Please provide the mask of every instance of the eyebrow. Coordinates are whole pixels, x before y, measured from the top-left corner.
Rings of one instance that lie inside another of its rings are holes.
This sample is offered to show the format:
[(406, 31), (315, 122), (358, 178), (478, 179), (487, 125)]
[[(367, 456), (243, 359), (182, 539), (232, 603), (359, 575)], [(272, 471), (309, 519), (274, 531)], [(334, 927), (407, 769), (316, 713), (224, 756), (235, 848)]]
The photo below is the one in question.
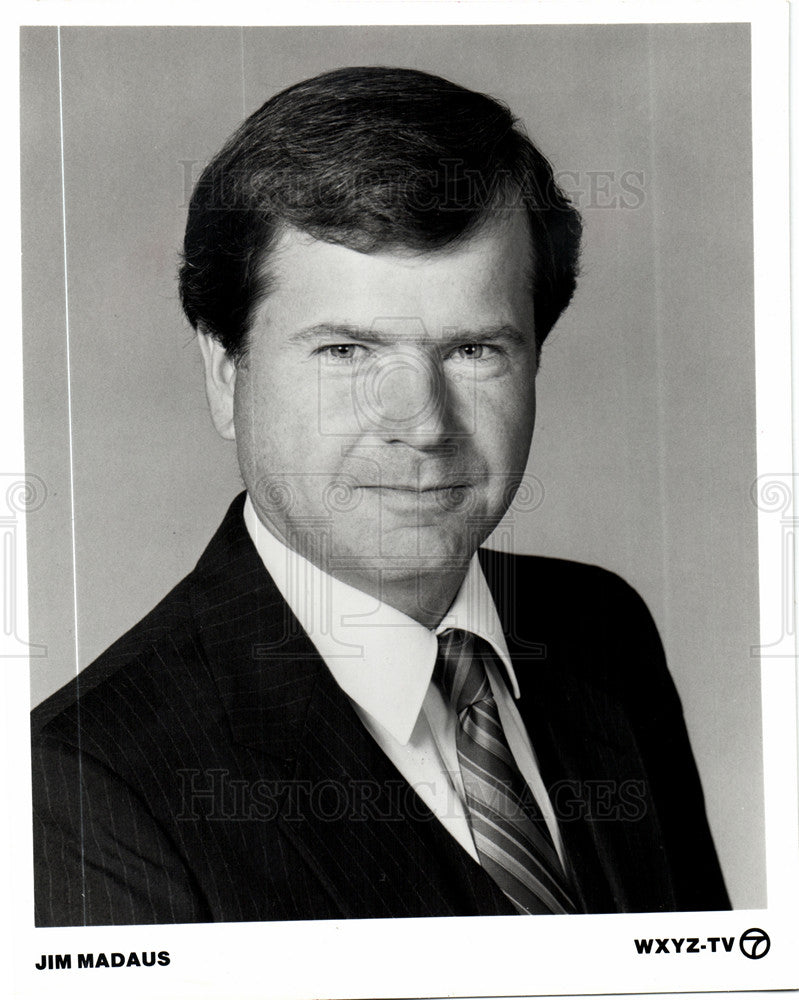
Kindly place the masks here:
[[(320, 323), (292, 333), (288, 339), (293, 343), (302, 343), (326, 338), (384, 345), (395, 343), (396, 337), (378, 330), (350, 324)], [(528, 338), (512, 324), (499, 324), (477, 328), (445, 327), (446, 338), (435, 343), (454, 344), (480, 342), (482, 343), (505, 339), (523, 345), (528, 342)], [(418, 340), (433, 342), (434, 338), (426, 337)], [(415, 317), (412, 322), (418, 322), (423, 326)]]

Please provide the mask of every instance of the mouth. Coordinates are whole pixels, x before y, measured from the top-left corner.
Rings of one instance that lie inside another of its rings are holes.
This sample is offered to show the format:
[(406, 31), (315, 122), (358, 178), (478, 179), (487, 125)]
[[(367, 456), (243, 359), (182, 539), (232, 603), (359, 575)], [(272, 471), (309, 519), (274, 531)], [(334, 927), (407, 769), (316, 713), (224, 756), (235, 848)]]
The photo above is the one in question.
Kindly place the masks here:
[(436, 484), (424, 486), (415, 485), (393, 484), (389, 485), (385, 484), (364, 484), (359, 488), (369, 490), (404, 493), (408, 493), (420, 495), (427, 494), (443, 493), (451, 491), (464, 490), (469, 489), (469, 484), (459, 482), (455, 483)]
[(378, 485), (364, 485), (359, 488), (378, 497), (382, 503), (389, 506), (396, 505), (412, 508), (434, 508), (443, 512), (459, 510), (466, 503), (471, 484), (460, 482), (456, 483), (430, 484), (425, 486), (404, 484)]

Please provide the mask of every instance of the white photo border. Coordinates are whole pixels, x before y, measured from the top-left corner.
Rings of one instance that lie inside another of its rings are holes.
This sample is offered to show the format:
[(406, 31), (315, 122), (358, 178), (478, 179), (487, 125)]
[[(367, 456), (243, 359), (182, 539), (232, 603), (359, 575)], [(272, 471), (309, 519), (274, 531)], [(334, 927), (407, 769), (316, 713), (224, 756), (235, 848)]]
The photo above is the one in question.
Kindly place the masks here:
[[(565, 995), (784, 989), (799, 986), (794, 955), (797, 888), (796, 654), (795, 597), (786, 564), (799, 526), (799, 481), (792, 455), (788, 212), (773, 209), (788, 203), (788, 8), (784, 4), (731, 2), (455, 3), (442, 0), (428, 3), (309, 3), (304, 5), (50, 2), (9, 4), (0, 41), (5, 88), (5, 135), (19, 134), (18, 37), (13, 28), (25, 24), (353, 24), (751, 22), (752, 32), (755, 280), (761, 637), (778, 638), (772, 654), (764, 650), (762, 683), (767, 843), (768, 908), (754, 911), (583, 916), (540, 921), (532, 937), (528, 921), (502, 917), (450, 919), (58, 929), (33, 927), (28, 738), (28, 681), (26, 661), (19, 657), (4, 660), (3, 680), (7, 746), (4, 759), (10, 806), (2, 829), (10, 865), (6, 911), (7, 966), (15, 997), (114, 997), (235, 998), (514, 996)], [(6, 302), (5, 363), (2, 367), (3, 473), (23, 472), (18, 158), (11, 155), (3, 165)], [(633, 953), (633, 937), (739, 936), (751, 926), (768, 930), (772, 953), (760, 962), (736, 953), (729, 961), (642, 959)], [(168, 951), (171, 964), (157, 970), (75, 971), (45, 976), (33, 968), (40, 955), (84, 952)], [(6, 578), (19, 622), (27, 617), (24, 517), (15, 535), (16, 582)], [(478, 949), (493, 957), (491, 962), (463, 962)]]

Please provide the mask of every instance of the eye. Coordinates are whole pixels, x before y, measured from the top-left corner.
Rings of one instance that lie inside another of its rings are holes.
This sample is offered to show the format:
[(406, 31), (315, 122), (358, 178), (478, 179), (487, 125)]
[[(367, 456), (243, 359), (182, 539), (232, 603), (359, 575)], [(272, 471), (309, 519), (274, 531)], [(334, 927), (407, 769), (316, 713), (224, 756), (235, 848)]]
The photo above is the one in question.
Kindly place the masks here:
[(453, 357), (458, 361), (476, 361), (487, 360), (495, 354), (497, 349), (490, 345), (478, 343), (471, 343), (458, 346), (453, 353)]
[(358, 344), (348, 343), (340, 344), (326, 345), (318, 349), (317, 353), (321, 355), (324, 359), (333, 363), (351, 363), (366, 351), (366, 348)]

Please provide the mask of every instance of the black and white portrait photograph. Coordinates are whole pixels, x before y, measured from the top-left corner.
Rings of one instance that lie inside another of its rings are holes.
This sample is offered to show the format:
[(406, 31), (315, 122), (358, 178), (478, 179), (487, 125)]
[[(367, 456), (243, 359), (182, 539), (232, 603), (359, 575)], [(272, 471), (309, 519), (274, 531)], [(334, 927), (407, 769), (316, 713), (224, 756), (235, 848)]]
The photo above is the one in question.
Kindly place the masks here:
[(6, 462), (6, 575), (20, 573), (4, 626), (14, 715), (15, 996), (290, 997), (515, 996), (791, 988), (788, 919), (797, 884), (793, 564), (796, 480), (791, 471), (787, 189), (787, 92), (787, 11), (663, 15), (587, 21), (570, 16), (471, 24), (461, 5), (441, 4), (439, 24), (352, 15), (352, 23), (93, 23), (40, 17), (18, 26), (21, 297), (19, 457)]

